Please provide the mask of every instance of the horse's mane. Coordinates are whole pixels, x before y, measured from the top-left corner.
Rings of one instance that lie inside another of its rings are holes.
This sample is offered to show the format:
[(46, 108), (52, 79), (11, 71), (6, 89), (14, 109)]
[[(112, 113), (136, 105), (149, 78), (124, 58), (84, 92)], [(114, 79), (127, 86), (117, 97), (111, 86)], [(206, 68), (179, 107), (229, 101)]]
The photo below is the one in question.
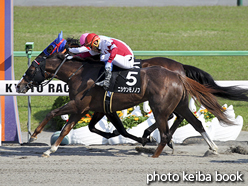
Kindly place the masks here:
[(67, 44), (72, 46), (75, 47), (79, 47), (80, 45), (79, 39), (72, 38), (68, 37), (67, 39), (66, 37)]

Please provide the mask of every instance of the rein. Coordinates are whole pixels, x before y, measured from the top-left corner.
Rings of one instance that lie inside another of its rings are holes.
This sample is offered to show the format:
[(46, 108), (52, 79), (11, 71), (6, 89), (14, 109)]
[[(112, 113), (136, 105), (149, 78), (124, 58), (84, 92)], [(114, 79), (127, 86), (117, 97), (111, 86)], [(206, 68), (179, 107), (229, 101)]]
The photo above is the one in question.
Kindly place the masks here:
[[(28, 88), (32, 88), (34, 86), (33, 83), (36, 83), (38, 87), (39, 86), (45, 86), (53, 80), (62, 66), (66, 61), (68, 58), (69, 54), (64, 55), (66, 56), (60, 64), (56, 69), (55, 73), (53, 75), (48, 81), (44, 82), (43, 82), (46, 78), (45, 79), (45, 74), (48, 74), (45, 69), (46, 58), (45, 57), (37, 59), (37, 60), (35, 59), (32, 64), (33, 67), (34, 65), (35, 70), (34, 74), (29, 74), (33, 77), (32, 78), (30, 81), (26, 80), (28, 82), (27, 85)], [(24, 74), (28, 74), (28, 70), (27, 72)], [(22, 77), (25, 78), (25, 75)]]
[(57, 74), (60, 69), (67, 59), (68, 55), (66, 55), (66, 57), (64, 59), (57, 68), (54, 74), (48, 81), (41, 83), (40, 84), (41, 86), (45, 86), (52, 81)]
[(84, 65), (83, 63), (72, 75), (68, 78), (69, 80), (81, 69)]

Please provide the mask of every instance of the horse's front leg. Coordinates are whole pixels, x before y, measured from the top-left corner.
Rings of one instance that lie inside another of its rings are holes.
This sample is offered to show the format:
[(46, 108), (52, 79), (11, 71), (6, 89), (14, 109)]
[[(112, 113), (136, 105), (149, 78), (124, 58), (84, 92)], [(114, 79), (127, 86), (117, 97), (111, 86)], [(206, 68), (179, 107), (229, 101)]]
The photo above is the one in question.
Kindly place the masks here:
[(52, 153), (56, 152), (60, 144), (64, 138), (71, 130), (81, 118), (82, 116), (82, 114), (73, 114), (72, 116), (71, 114), (69, 121), (67, 123), (63, 128), (60, 134), (60, 135), (53, 145), (52, 145), (50, 149), (44, 152), (42, 156), (45, 157), (49, 157), (51, 153)]
[(104, 132), (99, 130), (95, 128), (95, 126), (97, 123), (98, 122), (102, 119), (105, 114), (104, 113), (96, 112), (95, 112), (88, 126), (90, 131), (102, 136), (107, 139), (120, 135), (120, 133), (116, 130), (115, 130), (111, 133)]
[(48, 113), (45, 118), (39, 125), (35, 130), (33, 134), (32, 133), (30, 140), (29, 138), (29, 142), (32, 142), (36, 140), (37, 139), (37, 135), (41, 132), (49, 121), (50, 120), (54, 117), (60, 115), (71, 113), (73, 112), (75, 107), (74, 106), (74, 100), (71, 100), (71, 101), (59, 108), (53, 110)]

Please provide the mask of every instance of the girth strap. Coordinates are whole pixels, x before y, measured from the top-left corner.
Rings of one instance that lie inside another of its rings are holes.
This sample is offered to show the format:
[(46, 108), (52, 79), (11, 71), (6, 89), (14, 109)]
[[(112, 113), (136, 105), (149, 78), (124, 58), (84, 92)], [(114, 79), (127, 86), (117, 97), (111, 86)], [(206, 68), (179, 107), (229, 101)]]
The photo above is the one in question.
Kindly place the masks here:
[(104, 113), (108, 113), (106, 114), (112, 113), (112, 100), (114, 92), (106, 91), (105, 92), (105, 93), (103, 101)]

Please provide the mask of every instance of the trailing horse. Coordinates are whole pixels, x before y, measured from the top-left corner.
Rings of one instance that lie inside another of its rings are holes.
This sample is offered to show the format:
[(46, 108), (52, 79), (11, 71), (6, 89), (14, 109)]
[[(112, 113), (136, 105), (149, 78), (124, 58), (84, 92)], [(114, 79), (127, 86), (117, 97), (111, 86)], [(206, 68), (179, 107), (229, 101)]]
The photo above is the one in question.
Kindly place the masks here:
[[(161, 153), (164, 147), (172, 137), (167, 122), (169, 115), (174, 112), (183, 117), (189, 122), (198, 127), (196, 130), (200, 132), (204, 131), (200, 121), (192, 114), (188, 107), (188, 103), (187, 94), (193, 96), (220, 120), (226, 123), (232, 123), (226, 117), (223, 109), (218, 103), (216, 99), (212, 94), (215, 90), (205, 87), (197, 82), (177, 73), (175, 73), (159, 66), (154, 66), (140, 69), (141, 83), (141, 90), (139, 94), (131, 94), (115, 93), (112, 98), (112, 111), (114, 112), (131, 107), (148, 100), (154, 115), (156, 123), (154, 125), (160, 132), (161, 141), (152, 157), (158, 157)], [(70, 100), (67, 104), (48, 113), (46, 117), (36, 129), (31, 138), (35, 138), (38, 133), (40, 133), (49, 120), (55, 116), (66, 114), (71, 114), (70, 119), (62, 130), (59, 137), (49, 150), (45, 151), (43, 155), (48, 156), (53, 152), (55, 152), (63, 139), (80, 119), (90, 110), (100, 113), (104, 113), (104, 108), (103, 101), (105, 93), (104, 89), (98, 86), (94, 86), (95, 81), (98, 77), (103, 67), (103, 63), (86, 61), (77, 59), (68, 60), (63, 53), (56, 53), (46, 58), (41, 57), (34, 60), (16, 87), (17, 92), (21, 93), (25, 93), (33, 86), (38, 86), (47, 78), (55, 77), (67, 83), (69, 87), (69, 94)], [(217, 151), (217, 147), (206, 135), (206, 141), (213, 151)], [(149, 140), (146, 138), (140, 138), (133, 136), (139, 143), (146, 144)], [(86, 91), (88, 92), (85, 97), (81, 99)]]

